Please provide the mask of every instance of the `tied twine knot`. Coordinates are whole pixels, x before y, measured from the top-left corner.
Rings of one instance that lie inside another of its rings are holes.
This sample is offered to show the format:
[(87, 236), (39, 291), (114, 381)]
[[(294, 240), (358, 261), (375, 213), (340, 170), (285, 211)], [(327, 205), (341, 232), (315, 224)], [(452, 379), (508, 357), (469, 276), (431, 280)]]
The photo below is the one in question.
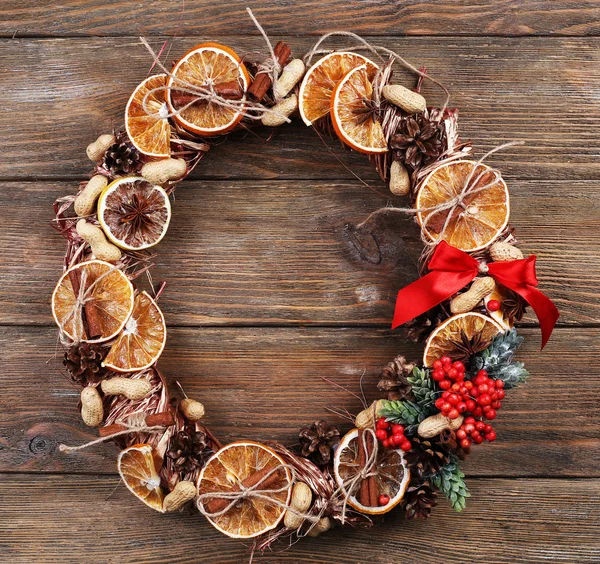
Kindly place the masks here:
[(362, 445), (364, 452), (369, 453), (369, 441), (371, 444), (371, 451), (366, 458), (364, 466), (353, 476), (347, 480), (343, 481), (342, 485), (333, 493), (332, 498), (342, 495), (343, 501), (341, 515), (341, 524), (345, 523), (347, 508), (350, 498), (356, 494), (361, 484), (364, 480), (376, 475), (375, 467), (379, 450), (378, 441), (374, 431), (370, 428), (363, 430), (362, 439)]
[[(443, 240), (455, 211), (461, 209), (459, 213), (469, 215), (476, 215), (479, 211), (476, 205), (470, 204), (470, 199), (475, 195), (491, 189), (500, 183), (502, 179), (500, 171), (483, 165), (483, 161), (491, 155), (506, 148), (525, 144), (521, 141), (514, 141), (497, 146), (486, 153), (478, 160), (466, 179), (459, 193), (448, 200), (430, 207), (420, 208), (405, 208), (387, 207), (377, 210), (369, 215), (358, 227), (364, 227), (367, 222), (379, 213), (388, 212), (396, 212), (409, 215), (426, 213), (427, 215), (421, 219), (421, 241), (429, 248), (434, 247)], [(446, 211), (448, 212), (441, 228), (435, 237), (425, 229), (428, 224), (438, 214)], [(450, 159), (433, 164), (428, 175), (447, 164), (456, 159)], [(488, 174), (489, 178), (483, 179)], [(486, 268), (485, 264), (480, 268)]]
[[(87, 303), (93, 300), (92, 292), (99, 283), (113, 272), (119, 268), (115, 265), (99, 276), (86, 288), (86, 284), (88, 279), (87, 270), (83, 269), (80, 270), (81, 274), (78, 291), (75, 297), (75, 301), (69, 313), (59, 324), (59, 336), (62, 343), (66, 346), (73, 344), (80, 344), (84, 329), (82, 323), (78, 331), (78, 326), (81, 321), (81, 314), (83, 309)], [(70, 319), (74, 319), (74, 334), (71, 338), (71, 343), (65, 340), (66, 333), (65, 328)]]
[[(193, 84), (168, 70), (160, 60), (159, 55), (154, 51), (145, 38), (140, 37), (141, 42), (149, 52), (156, 66), (172, 80), (172, 86), (160, 86), (150, 89), (143, 98), (142, 103), (145, 112), (150, 116), (166, 120), (179, 115), (195, 104), (200, 101), (217, 105), (231, 110), (250, 120), (259, 121), (267, 114), (273, 114), (290, 124), (292, 119), (276, 110), (267, 107), (260, 103), (247, 100), (245, 95), (242, 95), (240, 100), (228, 99), (222, 96), (215, 90), (214, 85), (210, 80), (204, 85)], [(265, 40), (271, 56), (258, 66), (257, 74), (269, 74), (271, 78), (271, 83), (275, 85), (281, 69), (272, 45), (266, 33), (253, 14), (250, 8), (247, 8), (247, 12)], [(156, 103), (150, 101), (159, 92), (164, 94), (169, 91), (175, 91), (193, 96), (192, 100), (177, 109), (173, 108), (170, 112), (165, 103), (157, 110)], [(273, 88), (276, 103), (281, 99)], [(242, 84), (240, 84), (241, 92), (243, 92)]]
[[(197, 496), (196, 503), (198, 510), (206, 517), (210, 519), (216, 519), (226, 514), (235, 506), (242, 501), (249, 499), (258, 499), (281, 508), (294, 514), (314, 524), (318, 522), (321, 515), (316, 516), (308, 513), (300, 512), (291, 505), (272, 496), (288, 492), (290, 488), (296, 481), (297, 473), (294, 467), (288, 464), (282, 463), (272, 468), (267, 472), (254, 484), (246, 487), (239, 478), (236, 484), (237, 490), (204, 493)], [(274, 475), (282, 471), (288, 470), (290, 476), (282, 486), (274, 488), (264, 487)], [(216, 511), (210, 511), (207, 507), (209, 502), (216, 499), (229, 501), (226, 506)]]
[[(471, 205), (467, 199), (475, 195), (491, 189), (500, 183), (502, 179), (500, 171), (496, 169), (487, 167), (482, 164), (485, 159), (496, 152), (515, 145), (523, 145), (523, 141), (513, 141), (496, 147), (489, 151), (478, 160), (465, 181), (459, 194), (445, 202), (426, 208), (398, 208), (405, 212), (414, 214), (425, 213), (429, 214), (422, 219), (421, 232), (423, 242), (430, 247), (434, 246), (444, 239), (445, 234), (457, 208), (461, 209), (460, 214), (476, 215), (479, 211), (476, 205)], [(444, 211), (448, 212), (441, 229), (435, 238), (431, 239), (425, 235), (425, 229), (433, 217)], [(482, 270), (488, 267), (482, 265)], [(490, 178), (484, 179), (488, 174)], [(438, 165), (443, 166), (445, 162)]]
[(265, 31), (253, 14), (251, 9), (248, 6), (246, 9), (253, 22), (263, 37), (268, 48), (271, 56), (258, 66), (257, 75), (262, 74), (266, 74), (270, 76), (274, 98), (276, 103), (280, 103), (281, 97), (277, 91), (276, 85), (278, 77), (282, 70), (282, 68), (274, 51), (274, 49)]
[(60, 444), (58, 448), (59, 452), (68, 453), (81, 450), (124, 435), (132, 433), (152, 432), (165, 429), (165, 425), (156, 425), (148, 426), (146, 423), (146, 414), (143, 412), (139, 412), (128, 416), (126, 420), (118, 423), (124, 427), (125, 429), (78, 446), (71, 446), (63, 444)]

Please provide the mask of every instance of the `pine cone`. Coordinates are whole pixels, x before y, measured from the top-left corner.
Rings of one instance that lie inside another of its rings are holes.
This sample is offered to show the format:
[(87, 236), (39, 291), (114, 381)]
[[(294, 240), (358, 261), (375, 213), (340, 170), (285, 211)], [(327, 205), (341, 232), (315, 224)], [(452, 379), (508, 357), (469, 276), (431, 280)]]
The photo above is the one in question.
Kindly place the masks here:
[(438, 472), (445, 465), (450, 461), (450, 452), (449, 447), (434, 438), (430, 439), (424, 439), (416, 435), (411, 440), (412, 446), (411, 450), (405, 454), (405, 458), (413, 476), (420, 479), (425, 479)]
[(331, 451), (340, 442), (340, 432), (337, 426), (327, 424), (326, 421), (321, 420), (316, 422), (310, 426), (305, 427), (300, 430), (299, 435), (302, 455), (310, 459), (318, 465), (327, 465), (331, 459)]
[(431, 509), (437, 505), (437, 490), (428, 480), (411, 482), (405, 493), (404, 499), (405, 517), (409, 519), (417, 518), (422, 519), (426, 519), (431, 514)]
[(91, 383), (98, 382), (102, 376), (106, 371), (101, 364), (108, 350), (100, 345), (83, 342), (68, 348), (64, 355), (63, 363), (74, 382), (85, 386)]
[(443, 139), (444, 131), (443, 124), (439, 120), (431, 119), (426, 113), (406, 117), (400, 124), (395, 134), (391, 136), (390, 146), (394, 151), (394, 156), (399, 160), (414, 170), (430, 164), (439, 158), (444, 151), (446, 144)]
[(445, 320), (448, 316), (440, 306), (436, 306), (425, 313), (408, 322), (404, 325), (406, 337), (409, 340), (415, 342), (421, 342), (425, 340), (433, 330)]
[(166, 456), (171, 459), (176, 470), (182, 474), (186, 474), (193, 471), (197, 468), (201, 468), (212, 453), (207, 436), (202, 431), (195, 431), (192, 427), (188, 426), (186, 428), (178, 432), (172, 436), (168, 448), (166, 452)]
[(398, 356), (382, 369), (381, 378), (378, 384), (378, 389), (387, 393), (387, 399), (392, 400), (412, 399), (411, 394), (411, 385), (406, 378), (410, 376), (416, 364), (406, 362), (406, 358), (402, 356)]
[(103, 167), (110, 172), (113, 176), (126, 175), (137, 172), (142, 163), (140, 161), (140, 155), (136, 148), (133, 146), (125, 136), (122, 135), (117, 138), (117, 142), (110, 146), (106, 151), (103, 162)]

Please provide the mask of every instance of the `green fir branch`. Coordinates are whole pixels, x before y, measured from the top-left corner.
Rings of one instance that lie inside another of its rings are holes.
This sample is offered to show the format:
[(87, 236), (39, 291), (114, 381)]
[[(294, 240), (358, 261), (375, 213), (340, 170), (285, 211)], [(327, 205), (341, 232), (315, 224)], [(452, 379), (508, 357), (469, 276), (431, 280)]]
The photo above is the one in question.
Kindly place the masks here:
[(382, 400), (378, 410), (378, 415), (391, 422), (411, 426), (418, 425), (421, 421), (427, 417), (426, 413), (417, 403), (406, 400), (399, 400), (395, 401), (387, 400)]
[(506, 389), (510, 389), (515, 387), (520, 384), (525, 382), (529, 375), (522, 362), (513, 361), (514, 355), (523, 341), (523, 337), (517, 335), (516, 329), (511, 330), (500, 334), (496, 337), (488, 348), (474, 356), (471, 362), (471, 371), (473, 375), (478, 371), (483, 369), (487, 371), (490, 378), (499, 379), (505, 382)]
[(466, 506), (466, 499), (471, 496), (464, 481), (464, 474), (460, 468), (457, 458), (453, 457), (451, 461), (447, 464), (436, 474), (432, 478), (432, 482), (444, 495), (450, 502), (454, 510), (458, 512), (462, 511)]
[(419, 407), (427, 416), (433, 414), (437, 411), (434, 405), (439, 393), (436, 383), (431, 377), (431, 371), (427, 369), (422, 369), (416, 366), (412, 372), (412, 376), (406, 377), (411, 386), (411, 390)]

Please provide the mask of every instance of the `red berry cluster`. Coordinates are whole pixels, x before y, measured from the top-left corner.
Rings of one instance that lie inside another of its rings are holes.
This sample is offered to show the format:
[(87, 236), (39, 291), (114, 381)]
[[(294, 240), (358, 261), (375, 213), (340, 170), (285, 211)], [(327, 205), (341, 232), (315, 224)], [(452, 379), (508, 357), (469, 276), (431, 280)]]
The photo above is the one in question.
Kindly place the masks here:
[(434, 361), (433, 366), (432, 379), (436, 381), (441, 389), (444, 390), (441, 397), (435, 403), (436, 407), (445, 415), (451, 419), (457, 419), (459, 415), (468, 411), (467, 401), (470, 401), (469, 391), (473, 388), (473, 384), (469, 381), (465, 382), (465, 367), (463, 363), (459, 361), (452, 363), (450, 356), (444, 356), (439, 360)]
[(404, 451), (410, 451), (412, 447), (411, 442), (404, 436), (405, 429), (403, 425), (397, 424), (392, 424), (383, 417), (376, 422), (376, 436), (385, 448), (393, 448), (398, 447)]
[(460, 428), (457, 430), (456, 435), (457, 439), (459, 439), (461, 447), (466, 450), (473, 444), (481, 444), (484, 439), (489, 442), (496, 440), (496, 434), (491, 424), (478, 421), (473, 417), (466, 417)]
[(490, 441), (496, 440), (496, 435), (491, 425), (475, 420), (483, 418), (490, 420), (496, 419), (498, 409), (502, 406), (501, 400), (505, 397), (504, 384), (503, 380), (496, 380), (489, 378), (487, 371), (481, 369), (472, 380), (465, 380), (465, 367), (461, 361), (453, 362), (449, 356), (445, 356), (433, 363), (432, 377), (443, 391), (441, 397), (436, 400), (435, 405), (444, 415), (451, 419), (456, 419), (462, 414), (469, 415), (457, 432), (457, 437), (461, 442), (461, 446), (466, 449), (473, 443), (480, 444), (484, 439)]

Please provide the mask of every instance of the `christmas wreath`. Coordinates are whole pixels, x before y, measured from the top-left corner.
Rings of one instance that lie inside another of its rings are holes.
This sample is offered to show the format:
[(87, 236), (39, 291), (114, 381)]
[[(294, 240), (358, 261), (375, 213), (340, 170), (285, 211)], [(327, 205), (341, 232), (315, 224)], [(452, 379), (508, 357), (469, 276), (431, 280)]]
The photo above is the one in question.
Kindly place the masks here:
[[(117, 463), (122, 481), (135, 496), (157, 512), (170, 512), (193, 506), (226, 536), (253, 540), (253, 549), (265, 549), (280, 537), (316, 536), (336, 525), (368, 525), (396, 507), (408, 518), (427, 518), (441, 493), (460, 512), (469, 496), (460, 463), (475, 445), (496, 440), (493, 423), (508, 391), (525, 381), (529, 372), (513, 357), (522, 340), (513, 327), (529, 305), (538, 317), (545, 346), (559, 315), (553, 303), (536, 288), (535, 257), (523, 257), (509, 223), (509, 191), (499, 171), (483, 162), (495, 150), (475, 161), (471, 144), (458, 137), (457, 111), (448, 107), (449, 94), (441, 84), (384, 47), (373, 46), (352, 33), (324, 35), (303, 59), (292, 57), (290, 47), (282, 41), (273, 47), (256, 20), (270, 53), (258, 61), (252, 54), (241, 57), (227, 46), (204, 42), (186, 53), (169, 70), (143, 39), (159, 71), (138, 84), (126, 105), (123, 129), (98, 137), (86, 150), (94, 166), (91, 178), (80, 185), (78, 193), (56, 200), (54, 225), (67, 241), (63, 274), (52, 295), (52, 310), (65, 351), (64, 364), (71, 379), (81, 386), (81, 413), (84, 424), (99, 430), (99, 438), (79, 447), (61, 446), (68, 453), (111, 439), (121, 447)], [(400, 355), (383, 368), (378, 386), (382, 397), (353, 418), (354, 428), (345, 433), (321, 420), (300, 430), (294, 446), (240, 440), (224, 446), (204, 424), (204, 406), (179, 389), (172, 395), (156, 364), (166, 344), (167, 329), (158, 302), (165, 284), (142, 291), (140, 281), (152, 266), (154, 248), (166, 234), (171, 217), (170, 195), (224, 134), (255, 126), (278, 127), (296, 115), (322, 135), (337, 136), (346, 147), (366, 154), (394, 195), (407, 197), (409, 207), (375, 210), (362, 226), (379, 213), (413, 214), (420, 227), (424, 246), (420, 278), (398, 293), (392, 327), (404, 326), (408, 338), (425, 342), (422, 362), (409, 362)], [(434, 82), (447, 96), (441, 108), (428, 105), (420, 90), (424, 79)], [(332, 35), (350, 37), (356, 46), (348, 50), (325, 50), (320, 46)], [(413, 72), (417, 80), (414, 90), (393, 81), (395, 63)]]

